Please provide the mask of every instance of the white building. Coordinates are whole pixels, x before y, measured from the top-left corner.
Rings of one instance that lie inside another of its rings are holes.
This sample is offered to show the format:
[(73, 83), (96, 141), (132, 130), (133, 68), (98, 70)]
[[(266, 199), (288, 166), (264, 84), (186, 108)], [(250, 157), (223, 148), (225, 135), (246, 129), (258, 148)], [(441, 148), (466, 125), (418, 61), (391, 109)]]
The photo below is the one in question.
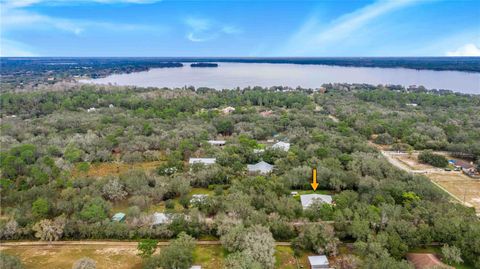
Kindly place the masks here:
[(308, 258), (310, 266), (311, 269), (318, 269), (329, 268), (329, 263), (328, 258), (324, 255), (320, 255), (316, 256), (308, 256)]
[(267, 163), (263, 161), (259, 162), (259, 163), (251, 165), (247, 165), (247, 168), (248, 172), (255, 173), (267, 174), (271, 172), (272, 172), (274, 166)]
[(221, 146), (222, 146), (226, 144), (226, 141), (224, 140), (209, 140), (207, 141), (210, 145)]
[(290, 145), (290, 143), (288, 143), (280, 141), (280, 142), (275, 143), (272, 147), (274, 149), (279, 149), (285, 151), (289, 151)]
[(194, 265), (189, 268), (191, 269), (199, 269), (203, 268), (199, 265)]
[(216, 163), (216, 158), (190, 158), (189, 161), (190, 166), (192, 164), (201, 163), (205, 165), (210, 165)]
[(156, 225), (167, 224), (171, 221), (171, 216), (164, 213), (161, 213), (155, 212), (152, 217), (152, 225)]
[(227, 107), (223, 109), (222, 108), (222, 113), (225, 114), (229, 114), (234, 111), (235, 111), (235, 108), (230, 106)]
[(328, 195), (316, 194), (308, 194), (304, 195), (300, 195), (300, 198), (303, 209), (305, 209), (309, 207), (314, 203), (316, 202), (332, 204), (333, 198), (332, 200), (332, 196)]

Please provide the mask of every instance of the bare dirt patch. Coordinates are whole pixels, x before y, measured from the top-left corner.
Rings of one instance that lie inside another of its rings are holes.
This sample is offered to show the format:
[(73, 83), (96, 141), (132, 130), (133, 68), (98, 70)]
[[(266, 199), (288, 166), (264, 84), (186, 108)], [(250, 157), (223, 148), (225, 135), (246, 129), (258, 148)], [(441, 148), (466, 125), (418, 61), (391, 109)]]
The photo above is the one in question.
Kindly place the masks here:
[(455, 171), (448, 172), (444, 171), (446, 172), (432, 173), (426, 175), (434, 182), (446, 189), (450, 193), (456, 197), (459, 201), (464, 202), (467, 206), (471, 206), (475, 207), (477, 213), (480, 213), (480, 180), (471, 178), (467, 176), (460, 172), (453, 172)]

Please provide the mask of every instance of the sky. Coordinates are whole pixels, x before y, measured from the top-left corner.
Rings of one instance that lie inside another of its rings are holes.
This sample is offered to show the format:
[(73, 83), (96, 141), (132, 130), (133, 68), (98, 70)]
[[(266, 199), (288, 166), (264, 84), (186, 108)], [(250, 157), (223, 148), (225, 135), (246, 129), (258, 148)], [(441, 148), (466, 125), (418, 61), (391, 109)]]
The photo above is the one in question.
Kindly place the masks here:
[(287, 1), (265, 0), (261, 1), (235, 0), (216, 1), (146, 0), (0, 0), (0, 56), (55, 56), (108, 57), (112, 56), (189, 57), (212, 56), (235, 57), (318, 57), (381, 56), (480, 56), (480, 1), (476, 0), (363, 0)]

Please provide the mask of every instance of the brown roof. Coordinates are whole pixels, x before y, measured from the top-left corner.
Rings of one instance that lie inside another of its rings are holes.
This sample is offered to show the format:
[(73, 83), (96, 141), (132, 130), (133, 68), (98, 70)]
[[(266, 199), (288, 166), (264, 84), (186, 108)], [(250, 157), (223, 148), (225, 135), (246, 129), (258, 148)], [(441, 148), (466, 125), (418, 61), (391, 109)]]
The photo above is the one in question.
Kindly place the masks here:
[(425, 269), (430, 268), (436, 266), (444, 268), (447, 268), (456, 269), (441, 262), (434, 254), (424, 253), (408, 253), (406, 256), (407, 260), (413, 264), (416, 269)]
[(460, 166), (463, 168), (468, 169), (473, 168), (474, 166), (468, 162), (466, 161), (460, 160), (456, 160), (455, 165)]

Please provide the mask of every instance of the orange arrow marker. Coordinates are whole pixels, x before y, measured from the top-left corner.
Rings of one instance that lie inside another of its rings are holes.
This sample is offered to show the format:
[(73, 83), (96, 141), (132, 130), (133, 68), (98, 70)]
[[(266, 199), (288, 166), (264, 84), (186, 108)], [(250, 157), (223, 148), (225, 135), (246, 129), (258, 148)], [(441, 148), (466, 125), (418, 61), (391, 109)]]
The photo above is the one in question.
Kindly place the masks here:
[(316, 168), (313, 168), (312, 174), (313, 182), (312, 184), (311, 182), (311, 185), (314, 190), (315, 192), (318, 186), (317, 179), (317, 173)]

